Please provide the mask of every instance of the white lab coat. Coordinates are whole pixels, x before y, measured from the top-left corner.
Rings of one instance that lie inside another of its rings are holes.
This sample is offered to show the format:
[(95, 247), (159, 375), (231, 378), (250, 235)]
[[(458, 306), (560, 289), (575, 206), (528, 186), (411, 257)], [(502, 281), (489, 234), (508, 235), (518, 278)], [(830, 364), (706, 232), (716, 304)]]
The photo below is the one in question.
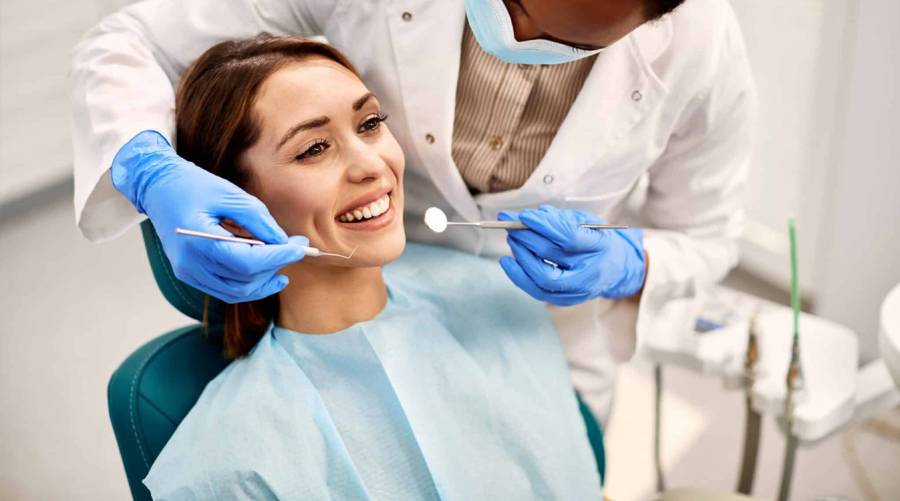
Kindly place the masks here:
[(216, 42), (259, 34), (323, 35), (351, 59), (390, 117), (389, 125), (406, 153), (406, 229), (411, 240), (448, 245), (487, 256), (508, 253), (504, 231), (452, 230), (439, 235), (426, 231), (421, 217), (428, 206), (440, 206), (452, 220), (494, 219), (498, 210), (533, 207), (543, 203), (595, 212), (613, 221), (642, 224), (650, 267), (640, 304), (594, 300), (578, 307), (554, 310), (575, 383), (594, 412), (605, 419), (609, 410), (615, 361), (629, 358), (646, 330), (682, 328), (657, 320), (672, 317), (668, 304), (686, 305), (702, 284), (720, 279), (737, 261), (736, 240), (741, 228), (741, 194), (749, 152), (755, 96), (740, 30), (727, 0), (688, 0), (671, 15), (641, 27), (599, 54), (586, 82), (541, 163), (520, 189), (471, 197), (450, 155), (465, 8), (463, 1), (433, 0), (146, 0), (105, 18), (74, 49), (72, 70), (74, 134), (75, 206), (78, 225), (86, 237), (97, 242), (118, 236), (143, 218), (111, 185), (108, 170), (117, 149), (138, 132), (152, 128), (173, 139), (175, 81), (194, 59)]

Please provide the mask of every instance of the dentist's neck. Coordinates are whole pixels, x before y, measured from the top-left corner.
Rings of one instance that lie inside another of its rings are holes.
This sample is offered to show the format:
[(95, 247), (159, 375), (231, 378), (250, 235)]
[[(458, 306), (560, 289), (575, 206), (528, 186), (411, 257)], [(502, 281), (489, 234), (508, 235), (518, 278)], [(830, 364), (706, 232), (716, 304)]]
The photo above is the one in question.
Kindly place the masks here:
[(313, 334), (326, 334), (341, 331), (357, 323), (370, 320), (381, 312), (387, 301), (387, 292), (380, 267), (362, 268), (313, 265), (302, 261), (282, 271), (289, 279), (289, 284), (279, 295), (280, 307), (276, 325), (298, 332)]

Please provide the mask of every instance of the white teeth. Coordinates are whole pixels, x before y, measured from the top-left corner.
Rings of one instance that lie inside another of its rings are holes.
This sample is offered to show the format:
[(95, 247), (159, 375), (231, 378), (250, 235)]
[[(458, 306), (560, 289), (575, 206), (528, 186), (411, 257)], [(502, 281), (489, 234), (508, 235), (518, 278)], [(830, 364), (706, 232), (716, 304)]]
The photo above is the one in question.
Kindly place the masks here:
[(339, 216), (338, 219), (343, 222), (350, 222), (377, 217), (385, 213), (390, 207), (390, 196), (386, 194), (379, 199), (363, 207), (352, 210)]

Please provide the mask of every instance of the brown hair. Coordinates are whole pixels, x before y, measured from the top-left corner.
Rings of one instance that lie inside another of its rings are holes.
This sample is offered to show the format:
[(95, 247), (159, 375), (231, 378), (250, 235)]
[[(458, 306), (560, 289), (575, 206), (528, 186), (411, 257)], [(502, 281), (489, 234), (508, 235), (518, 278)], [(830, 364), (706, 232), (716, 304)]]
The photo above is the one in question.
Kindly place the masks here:
[[(252, 190), (252, 177), (247, 167), (239, 165), (239, 157), (258, 140), (260, 132), (259, 123), (252, 111), (257, 92), (268, 77), (289, 63), (307, 59), (312, 56), (320, 56), (333, 60), (358, 75), (351, 63), (336, 49), (328, 45), (297, 37), (275, 37), (265, 34), (250, 39), (222, 42), (210, 48), (187, 69), (180, 81), (176, 97), (176, 150), (180, 156), (248, 191)], [(236, 358), (247, 354), (265, 333), (268, 326), (278, 313), (277, 294), (257, 301), (226, 305), (224, 323), (224, 347), (226, 356)], [(208, 324), (206, 308), (203, 323)]]

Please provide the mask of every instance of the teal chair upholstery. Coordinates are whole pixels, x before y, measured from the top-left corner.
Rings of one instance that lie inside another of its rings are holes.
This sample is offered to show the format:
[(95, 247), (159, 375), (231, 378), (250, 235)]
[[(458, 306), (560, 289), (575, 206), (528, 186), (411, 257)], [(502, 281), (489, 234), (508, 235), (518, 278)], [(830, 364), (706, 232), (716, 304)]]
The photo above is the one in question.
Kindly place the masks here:
[[(197, 323), (169, 332), (146, 343), (130, 355), (110, 377), (107, 394), (110, 417), (132, 496), (136, 500), (151, 500), (150, 494), (142, 482), (153, 462), (173, 433), (175, 429), (197, 400), (208, 382), (221, 372), (229, 362), (222, 354), (222, 340), (221, 320), (224, 314), (224, 303), (211, 298), (209, 302), (210, 328), (207, 332)], [(207, 300), (205, 294), (177, 280), (151, 223), (147, 220), (141, 224), (142, 235), (153, 275), (163, 295), (176, 309), (196, 320), (202, 320), (204, 304)]]
[[(132, 495), (135, 500), (151, 500), (150, 493), (142, 483), (152, 464), (181, 421), (197, 400), (208, 382), (221, 372), (230, 362), (222, 356), (222, 337), (221, 322), (224, 312), (224, 303), (214, 299), (209, 299), (209, 331), (205, 332), (199, 323), (174, 330), (150, 341), (139, 348), (126, 359), (113, 374), (109, 382), (107, 395), (110, 417)], [(202, 319), (206, 295), (176, 279), (153, 227), (148, 219), (140, 225), (153, 274), (165, 298), (181, 312), (198, 321)], [(588, 408), (579, 397), (578, 401), (602, 480), (605, 472), (605, 455), (601, 427)]]

